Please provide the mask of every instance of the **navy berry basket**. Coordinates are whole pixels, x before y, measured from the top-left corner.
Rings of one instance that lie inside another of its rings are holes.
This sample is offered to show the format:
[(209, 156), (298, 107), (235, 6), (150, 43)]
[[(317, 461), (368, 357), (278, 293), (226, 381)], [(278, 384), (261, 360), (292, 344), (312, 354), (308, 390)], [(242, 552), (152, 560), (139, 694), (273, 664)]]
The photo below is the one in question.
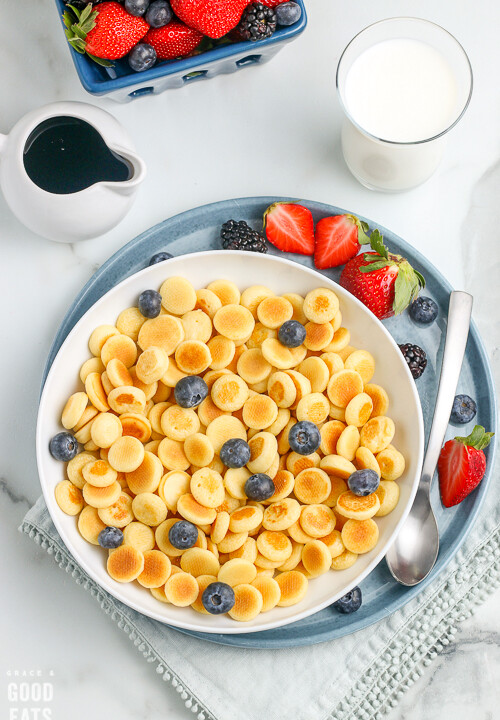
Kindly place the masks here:
[[(290, 42), (305, 29), (307, 22), (304, 0), (294, 0), (302, 7), (302, 15), (299, 21), (292, 26), (279, 28), (270, 38), (254, 42), (247, 41), (223, 45), (199, 55), (179, 60), (162, 61), (149, 70), (139, 73), (132, 72), (126, 60), (116, 61), (113, 67), (107, 68), (100, 66), (84, 55), (79, 54), (67, 44), (82, 85), (89, 93), (100, 96), (104, 95), (119, 102), (126, 102), (145, 95), (160, 93), (168, 89), (182, 87), (187, 84), (221, 74), (227, 74), (246, 67), (262, 64), (268, 61), (286, 44)], [(61, 17), (65, 8), (64, 0), (55, 0)]]

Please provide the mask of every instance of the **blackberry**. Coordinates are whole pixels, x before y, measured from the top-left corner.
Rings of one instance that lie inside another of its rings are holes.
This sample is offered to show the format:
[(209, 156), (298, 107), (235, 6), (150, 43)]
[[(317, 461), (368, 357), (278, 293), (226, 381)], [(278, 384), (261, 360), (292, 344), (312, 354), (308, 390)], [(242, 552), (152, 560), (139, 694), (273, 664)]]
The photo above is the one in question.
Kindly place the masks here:
[(277, 23), (276, 14), (275, 10), (260, 3), (252, 3), (246, 7), (243, 13), (239, 24), (237, 28), (241, 37), (245, 40), (256, 41), (269, 37), (275, 32)]
[[(90, 2), (93, 7), (108, 0), (66, 0), (66, 5), (70, 5), (74, 7), (79, 10), (83, 10)], [(122, 4), (123, 0), (115, 0), (121, 4)]]
[(418, 379), (423, 373), (427, 364), (427, 359), (425, 351), (417, 345), (408, 343), (399, 345), (399, 347), (406, 361), (414, 379)]
[(244, 221), (229, 220), (222, 225), (220, 233), (223, 248), (249, 251), (263, 253), (267, 253), (268, 250), (265, 239), (261, 234), (254, 230)]

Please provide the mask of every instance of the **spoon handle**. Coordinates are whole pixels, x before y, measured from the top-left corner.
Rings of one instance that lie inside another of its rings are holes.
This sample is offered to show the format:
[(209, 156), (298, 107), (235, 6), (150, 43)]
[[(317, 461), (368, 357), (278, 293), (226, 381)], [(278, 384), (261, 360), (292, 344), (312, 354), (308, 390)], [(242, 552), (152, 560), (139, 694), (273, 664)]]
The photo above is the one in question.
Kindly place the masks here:
[(429, 490), (449, 422), (450, 415), (461, 369), (469, 331), (473, 299), (471, 295), (462, 291), (453, 291), (450, 296), (447, 329), (439, 383), (433, 419), (422, 470), (421, 487)]

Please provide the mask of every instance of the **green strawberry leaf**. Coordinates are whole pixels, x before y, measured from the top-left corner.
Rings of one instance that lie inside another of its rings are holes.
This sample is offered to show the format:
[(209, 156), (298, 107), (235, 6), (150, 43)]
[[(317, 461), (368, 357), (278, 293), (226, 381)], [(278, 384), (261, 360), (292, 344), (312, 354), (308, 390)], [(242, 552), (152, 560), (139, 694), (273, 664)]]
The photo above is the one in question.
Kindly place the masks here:
[(113, 67), (114, 63), (110, 61), (93, 55), (87, 52), (87, 56), (102, 67)]
[(382, 235), (377, 228), (371, 233), (370, 240), (370, 244), (373, 250), (379, 254), (379, 255), (389, 261), (389, 256), (388, 251), (384, 244)]
[(421, 273), (414, 269), (414, 272), (418, 279), (420, 283), (421, 289), (424, 289), (426, 285), (426, 282), (424, 277)]
[(381, 261), (376, 261), (364, 266), (362, 266), (358, 269), (363, 273), (367, 273), (375, 271), (395, 264), (388, 260), (379, 260)]
[(82, 11), (79, 19), (82, 24), (88, 19), (89, 19), (92, 14), (92, 5), (90, 2)]
[(472, 447), (478, 450), (483, 450), (490, 442), (495, 433), (491, 432), (485, 432), (485, 427), (478, 425), (476, 425), (470, 435), (465, 437), (456, 436), (455, 440), (460, 442), (467, 446)]
[(393, 306), (394, 315), (400, 314), (417, 296), (422, 286), (422, 280), (425, 286), (425, 281), (421, 275), (414, 270), (407, 260), (403, 259), (398, 265), (398, 273), (395, 282), (395, 294)]

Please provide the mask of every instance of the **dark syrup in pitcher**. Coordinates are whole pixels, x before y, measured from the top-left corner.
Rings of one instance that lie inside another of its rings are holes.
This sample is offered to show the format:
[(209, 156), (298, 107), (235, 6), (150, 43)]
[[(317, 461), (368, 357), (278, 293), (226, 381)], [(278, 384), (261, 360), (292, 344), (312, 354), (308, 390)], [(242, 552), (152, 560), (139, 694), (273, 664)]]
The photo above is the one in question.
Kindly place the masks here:
[(35, 128), (27, 139), (23, 153), (24, 167), (31, 180), (40, 188), (53, 194), (67, 194), (79, 192), (100, 181), (124, 182), (132, 177), (132, 168), (126, 160), (110, 150), (97, 130), (84, 120), (67, 116), (59, 116), (44, 121)]

